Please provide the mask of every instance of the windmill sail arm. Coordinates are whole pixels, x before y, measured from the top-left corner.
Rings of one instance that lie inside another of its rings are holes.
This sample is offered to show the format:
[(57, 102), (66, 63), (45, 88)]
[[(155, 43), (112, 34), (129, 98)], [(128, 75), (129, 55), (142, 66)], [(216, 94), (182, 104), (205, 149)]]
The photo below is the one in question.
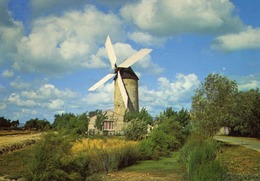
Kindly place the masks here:
[(128, 96), (123, 82), (122, 78), (120, 74), (120, 72), (118, 72), (118, 82), (119, 88), (123, 99), (124, 105), (125, 103), (125, 108), (128, 108)]
[(111, 65), (112, 69), (115, 69), (116, 61), (116, 57), (113, 46), (112, 44), (109, 36), (108, 35), (106, 41), (105, 45), (106, 49)]
[(142, 49), (127, 59), (117, 67), (123, 68), (127, 68), (129, 67), (142, 58), (146, 55), (150, 53), (153, 50), (151, 49)]
[(117, 74), (107, 74), (107, 75), (95, 84), (87, 90), (90, 91), (94, 91), (95, 90), (106, 82), (114, 76)]

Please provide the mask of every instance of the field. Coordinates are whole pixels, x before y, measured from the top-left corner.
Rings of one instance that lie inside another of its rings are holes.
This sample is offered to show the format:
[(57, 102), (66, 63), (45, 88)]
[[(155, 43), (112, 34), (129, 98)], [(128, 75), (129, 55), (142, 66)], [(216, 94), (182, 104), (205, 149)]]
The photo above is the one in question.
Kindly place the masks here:
[(40, 137), (41, 133), (33, 133), (22, 131), (1, 131), (0, 134), (0, 155), (3, 155), (8, 153), (8, 152), (16, 150), (24, 147), (28, 145), (32, 144), (36, 142), (36, 140), (40, 139)]
[[(174, 152), (171, 157), (161, 159), (157, 161), (153, 160), (142, 161), (132, 166), (119, 170), (111, 171), (109, 173), (101, 172), (93, 175), (92, 180), (114, 180), (116, 181), (125, 180), (183, 180), (185, 173), (185, 169), (178, 163), (178, 156), (179, 152)], [(233, 180), (250, 180), (259, 180), (260, 178), (259, 172), (260, 168), (260, 152), (242, 146), (225, 144), (223, 143), (219, 152), (217, 158), (221, 163), (226, 166), (230, 175)], [(30, 145), (18, 150), (10, 152), (10, 153), (0, 156), (0, 180), (4, 178), (12, 178), (14, 179), (21, 178), (26, 170), (26, 165), (32, 161), (34, 145)], [(74, 153), (85, 151), (83, 148), (87, 146), (89, 148), (100, 148), (105, 149), (108, 144), (115, 145), (114, 149), (118, 149), (126, 143), (116, 140), (110, 140), (105, 144), (101, 144), (96, 140), (92, 141), (87, 139), (81, 141), (75, 142), (74, 146), (71, 151)], [(0, 136), (1, 144), (10, 145), (25, 141), (29, 139), (40, 139), (40, 134), (19, 135), (15, 134), (14, 135)], [(134, 142), (129, 145), (135, 144)]]

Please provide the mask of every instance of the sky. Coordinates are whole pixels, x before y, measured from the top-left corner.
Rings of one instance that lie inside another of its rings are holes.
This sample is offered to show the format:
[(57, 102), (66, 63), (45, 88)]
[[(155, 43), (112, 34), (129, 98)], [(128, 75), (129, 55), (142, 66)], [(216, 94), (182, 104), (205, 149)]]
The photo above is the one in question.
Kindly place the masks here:
[(210, 73), (216, 73), (236, 81), (240, 92), (260, 87), (260, 0), (124, 0), (18, 0), (0, 0), (0, 115), (11, 120), (17, 120), (25, 122), (33, 118), (46, 119), (52, 123), (55, 114), (68, 113), (80, 114), (98, 109), (105, 110), (113, 110), (113, 80), (109, 81), (94, 92), (87, 91), (91, 86), (107, 74), (113, 72), (105, 48), (106, 35), (109, 35), (114, 47), (118, 64), (142, 48), (149, 48), (154, 50), (131, 67), (139, 77), (139, 108), (145, 107), (154, 117), (169, 106), (177, 111), (183, 108), (190, 110), (192, 97), (195, 91)]

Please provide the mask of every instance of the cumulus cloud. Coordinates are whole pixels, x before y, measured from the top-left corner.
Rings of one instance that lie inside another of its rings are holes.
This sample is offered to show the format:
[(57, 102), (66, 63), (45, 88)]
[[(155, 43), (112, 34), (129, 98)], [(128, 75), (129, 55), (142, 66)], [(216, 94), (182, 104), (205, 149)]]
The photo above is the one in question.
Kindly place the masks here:
[(145, 107), (149, 110), (155, 113), (158, 113), (158, 110), (163, 110), (167, 107), (174, 107), (175, 109), (179, 109), (183, 107), (187, 108), (190, 104), (192, 95), (193, 95), (195, 89), (199, 86), (200, 82), (197, 76), (198, 75), (192, 74), (185, 75), (183, 74), (177, 74), (175, 80), (172, 81), (164, 77), (160, 77), (157, 81), (158, 85), (158, 89), (156, 90), (151, 90), (145, 86), (141, 86), (139, 89), (139, 95), (140, 105), (141, 107)]
[(13, 20), (11, 12), (8, 9), (8, 1), (4, 0), (2, 1), (0, 1), (0, 63), (4, 62), (3, 61), (12, 57), (11, 55), (16, 52), (16, 45), (19, 41), (23, 34), (23, 25), (21, 22)]
[(125, 6), (121, 9), (121, 15), (127, 20), (135, 25), (142, 30), (159, 36), (166, 36), (175, 35), (181, 33), (211, 33), (232, 32), (240, 30), (244, 26), (238, 16), (233, 15), (234, 7), (230, 1), (226, 0), (219, 1), (197, 0), (190, 1), (168, 0), (143, 0), (135, 3), (129, 4)]
[(251, 74), (247, 76), (237, 77), (236, 79), (238, 86), (239, 90), (242, 91), (247, 91), (251, 89), (253, 89), (260, 88), (260, 75), (252, 74)]
[(217, 49), (226, 52), (235, 51), (245, 49), (255, 49), (260, 48), (260, 28), (256, 28), (248, 27), (247, 29), (238, 33), (228, 34), (217, 37), (213, 43), (212, 47), (215, 49)]
[(67, 12), (62, 16), (51, 16), (39, 18), (33, 21), (32, 26), (32, 30), (28, 36), (24, 36), (17, 45), (17, 53), (16, 60), (12, 67), (18, 70), (22, 70), (34, 72), (38, 71), (50, 73), (62, 73), (82, 68), (97, 68), (105, 66), (102, 60), (98, 62), (93, 61), (91, 57), (93, 53), (97, 51), (99, 46), (103, 45), (105, 38), (108, 33), (117, 40), (123, 36), (123, 30), (121, 20), (115, 15), (111, 13), (106, 14), (98, 10), (92, 6), (87, 6), (81, 11), (71, 11)]
[(133, 33), (128, 33), (128, 35), (127, 35), (129, 39), (143, 46), (162, 46), (166, 41), (166, 39), (164, 38), (158, 38), (153, 36), (148, 33), (140, 32), (131, 32)]
[(14, 72), (10, 70), (5, 70), (2, 72), (2, 76), (7, 78), (10, 77), (14, 76)]
[(18, 77), (19, 78), (17, 78), (13, 81), (12, 81), (8, 84), (15, 89), (21, 89), (19, 90), (23, 89), (27, 89), (31, 87), (31, 84), (27, 82), (23, 81)]
[(85, 105), (83, 103), (82, 98), (79, 93), (74, 92), (68, 89), (60, 89), (52, 84), (47, 83), (35, 88), (31, 88), (28, 92), (28, 90), (19, 90), (10, 94), (5, 98), (2, 99), (3, 103), (1, 106), (3, 111), (6, 111), (6, 109), (12, 110), (12, 116), (11, 114), (12, 119), (16, 119), (19, 115), (18, 119), (21, 120), (32, 118), (31, 116), (37, 113), (38, 116), (46, 118), (52, 120), (54, 115), (58, 112), (64, 112), (67, 108), (71, 110), (77, 104), (77, 108), (84, 109)]

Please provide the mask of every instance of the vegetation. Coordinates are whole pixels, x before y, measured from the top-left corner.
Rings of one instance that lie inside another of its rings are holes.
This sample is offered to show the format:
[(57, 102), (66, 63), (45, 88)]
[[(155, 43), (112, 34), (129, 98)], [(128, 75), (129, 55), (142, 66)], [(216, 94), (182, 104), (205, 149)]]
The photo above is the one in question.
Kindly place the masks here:
[(56, 180), (83, 180), (86, 176), (86, 168), (88, 164), (87, 157), (82, 155), (72, 155), (70, 152), (71, 143), (71, 138), (64, 136), (58, 134), (52, 133), (46, 135), (42, 140), (38, 142), (35, 148), (33, 158), (34, 158), (28, 170), (25, 174), (26, 180)]
[(157, 119), (158, 124), (157, 125), (149, 135), (147, 139), (143, 140), (141, 143), (141, 155), (142, 155), (144, 159), (158, 159), (162, 156), (168, 156), (170, 155), (172, 151), (179, 149), (185, 142), (185, 140), (189, 134), (190, 125), (189, 120), (190, 120), (188, 111), (184, 110), (178, 111), (180, 112), (176, 112), (171, 108), (167, 108), (165, 111), (161, 112)]
[(24, 126), (25, 129), (29, 130), (44, 131), (51, 129), (51, 125), (50, 122), (44, 119), (45, 120), (41, 120), (37, 118), (33, 119), (30, 119), (29, 122), (28, 120)]
[(144, 139), (147, 134), (147, 128), (148, 124), (151, 125), (153, 125), (153, 119), (152, 117), (145, 108), (142, 108), (140, 112), (127, 112), (124, 117), (124, 121), (128, 123), (128, 126), (124, 129), (126, 139), (131, 140), (135, 140), (135, 141)]
[(194, 96), (192, 98), (192, 107), (191, 112), (192, 122), (195, 130), (199, 133), (208, 137), (212, 137), (219, 131), (221, 127), (230, 127), (231, 135), (259, 137), (260, 121), (259, 106), (260, 108), (260, 93), (258, 89), (245, 92), (238, 92), (237, 86), (236, 82), (228, 79), (217, 74), (210, 74), (196, 91)]
[(186, 167), (186, 173), (187, 171), (186, 178), (187, 180), (198, 181), (205, 181), (209, 180), (220, 181), (224, 180), (224, 179), (227, 174), (226, 168), (221, 165), (216, 159), (219, 147), (216, 141), (211, 139), (207, 140), (199, 136), (192, 136), (188, 141), (181, 150), (180, 153), (180, 160), (182, 164)]
[(54, 121), (52, 125), (54, 130), (61, 132), (62, 132), (65, 134), (73, 134), (85, 136), (88, 129), (89, 117), (87, 113), (86, 112), (78, 115), (74, 115), (73, 113), (62, 113), (61, 115), (57, 114), (53, 117), (55, 117)]
[(3, 129), (14, 129), (18, 128), (19, 124), (19, 120), (13, 121), (10, 120), (3, 117), (0, 117), (0, 130)]
[[(229, 127), (231, 135), (244, 136), (260, 137), (260, 94), (259, 89), (239, 93), (236, 82), (217, 74), (210, 74), (196, 91), (192, 99), (192, 106), (191, 113), (187, 110), (174, 111), (170, 106), (163, 111), (154, 119), (144, 107), (140, 112), (127, 112), (124, 117), (124, 121), (127, 125), (124, 137), (107, 137), (103, 136), (87, 138), (88, 123), (91, 116), (96, 116), (96, 120), (95, 127), (101, 131), (103, 122), (108, 116), (100, 110), (75, 115), (71, 113), (58, 114), (54, 116), (55, 119), (52, 125), (46, 120), (31, 119), (25, 123), (25, 128), (31, 130), (42, 131), (51, 130), (56, 131), (46, 134), (34, 147), (32, 157), (34, 159), (27, 161), (31, 164), (23, 176), (28, 180), (84, 180), (94, 178), (92, 176), (98, 173), (103, 172), (109, 173), (115, 170), (119, 170), (142, 160), (150, 160), (143, 163), (155, 162), (162, 163), (164, 159), (169, 159), (173, 157), (172, 152), (180, 150), (178, 154), (179, 158), (180, 164), (177, 168), (186, 168), (185, 180), (235, 180), (260, 178), (256, 174), (255, 176), (232, 174), (232, 168), (222, 166), (227, 164), (223, 158), (223, 147), (228, 150), (225, 146), (213, 140), (212, 137), (218, 132), (221, 127)], [(12, 122), (2, 117), (0, 120), (0, 125), (3, 129), (10, 127), (16, 128), (20, 121)], [(172, 162), (167, 162), (169, 168), (176, 167), (170, 164), (177, 164)], [(148, 132), (148, 125), (153, 126), (152, 132)], [(20, 172), (15, 177), (21, 176)], [(173, 158), (178, 158), (175, 154)], [(20, 147), (16, 145), (13, 147)]]
[(133, 142), (128, 142), (118, 139), (84, 139), (76, 142), (72, 137), (65, 135), (61, 135), (57, 133), (52, 133), (46, 135), (36, 146), (34, 157), (33, 161), (25, 176), (26, 180), (84, 180), (94, 173), (101, 172), (107, 172), (125, 167), (134, 164), (138, 158), (137, 143)]

